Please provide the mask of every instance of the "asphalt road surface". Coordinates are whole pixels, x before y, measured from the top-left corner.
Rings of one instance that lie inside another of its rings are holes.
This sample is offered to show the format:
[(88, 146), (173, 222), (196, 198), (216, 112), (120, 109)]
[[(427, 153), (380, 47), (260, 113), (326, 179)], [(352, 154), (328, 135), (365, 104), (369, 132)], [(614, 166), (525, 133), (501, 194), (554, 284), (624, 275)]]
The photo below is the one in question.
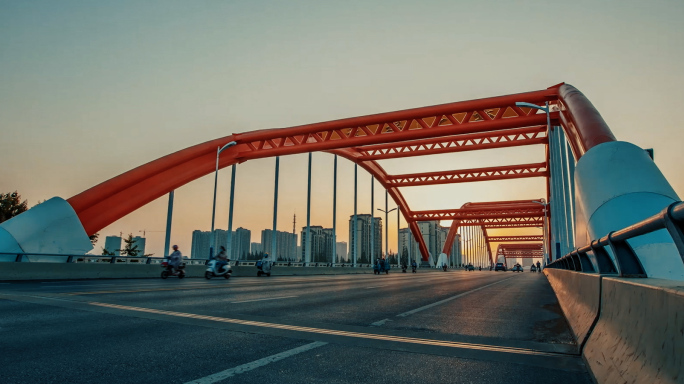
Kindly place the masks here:
[(375, 383), (592, 383), (552, 291), (544, 274), (478, 271), (472, 272), (457, 271), (415, 274), (258, 277), (207, 280), (201, 279), (68, 281), (0, 283), (0, 383)]

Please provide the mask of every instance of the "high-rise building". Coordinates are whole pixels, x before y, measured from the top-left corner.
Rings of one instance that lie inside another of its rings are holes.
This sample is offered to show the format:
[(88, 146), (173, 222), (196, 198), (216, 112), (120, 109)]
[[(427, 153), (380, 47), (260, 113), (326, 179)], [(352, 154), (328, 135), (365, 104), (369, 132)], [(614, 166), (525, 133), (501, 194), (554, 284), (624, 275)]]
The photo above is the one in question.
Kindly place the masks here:
[(350, 215), (349, 226), (350, 252), (350, 262), (365, 263), (369, 263), (378, 258), (382, 257), (382, 219), (378, 217), (373, 218), (373, 246), (371, 246), (371, 214), (356, 214), (356, 235), (354, 232), (354, 215)]
[(336, 258), (336, 262), (345, 262), (347, 259), (347, 242), (337, 242), (336, 245), (336, 253), (337, 257)]
[[(232, 244), (231, 254), (227, 256), (232, 260), (237, 260), (246, 259), (250, 249), (251, 231), (241, 227), (234, 231), (233, 230), (231, 242)], [(192, 258), (209, 258), (210, 253), (211, 231), (205, 231), (195, 230), (192, 234), (192, 246), (190, 254)], [(214, 256), (219, 253), (222, 246), (227, 249), (227, 241), (228, 231), (220, 229), (215, 229), (214, 234), (214, 249), (213, 254)]]
[(145, 252), (146, 238), (138, 236), (136, 236), (132, 238), (133, 242), (131, 246), (132, 247), (138, 246), (137, 247), (137, 256), (144, 256)]
[(104, 249), (108, 251), (109, 253), (113, 253), (116, 256), (120, 256), (120, 251), (122, 243), (122, 238), (119, 236), (107, 236), (105, 240), (105, 244)]
[(262, 247), (261, 243), (255, 242), (251, 242), (250, 253), (254, 254), (258, 254), (262, 252)]
[[(436, 262), (438, 256), (442, 253), (444, 245), (448, 236), (449, 228), (441, 226), (438, 221), (423, 221), (417, 223), (429, 252), (433, 262)], [(400, 254), (403, 258), (405, 252), (410, 252), (411, 257), (420, 265), (421, 257), (418, 243), (412, 236), (409, 228), (400, 228), (399, 235)], [(462, 264), (461, 237), (457, 234), (452, 244), (449, 260), (453, 267)], [(409, 237), (411, 245), (409, 248)]]
[(190, 258), (209, 258), (209, 247), (211, 235), (210, 231), (204, 231), (196, 230), (192, 232), (192, 244), (190, 254)]
[(270, 229), (264, 229), (261, 233), (261, 242), (264, 253), (268, 253), (271, 258), (277, 260), (287, 260), (296, 261), (297, 257), (296, 253), (297, 235), (288, 232), (276, 231), (276, 246), (275, 255), (273, 255), (272, 242), (273, 237), (272, 236), (273, 231)]
[(333, 253), (332, 238), (332, 228), (324, 228), (321, 226), (310, 226), (311, 244), (311, 249), (310, 260), (307, 260), (306, 250), (307, 252), (307, 227), (303, 227), (301, 233), (302, 244), (301, 247), (301, 258), (306, 262), (323, 262), (328, 263), (332, 262)]
[(231, 246), (231, 259), (236, 260), (245, 260), (250, 252), (251, 235), (251, 231), (245, 228), (239, 227), (234, 232), (232, 237)]

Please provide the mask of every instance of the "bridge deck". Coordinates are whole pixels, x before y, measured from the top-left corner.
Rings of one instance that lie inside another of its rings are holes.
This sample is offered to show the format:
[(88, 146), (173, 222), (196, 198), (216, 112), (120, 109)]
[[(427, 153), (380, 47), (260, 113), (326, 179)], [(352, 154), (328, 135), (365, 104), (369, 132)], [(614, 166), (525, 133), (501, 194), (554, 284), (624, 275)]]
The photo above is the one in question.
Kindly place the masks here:
[(531, 273), (455, 271), (449, 273), (321, 276), (219, 279), (82, 281), (0, 284), (0, 383), (42, 382), (90, 383), (101, 380), (112, 383), (227, 382), (262, 383), (396, 383), (467, 382), (506, 383), (591, 383), (546, 277)]

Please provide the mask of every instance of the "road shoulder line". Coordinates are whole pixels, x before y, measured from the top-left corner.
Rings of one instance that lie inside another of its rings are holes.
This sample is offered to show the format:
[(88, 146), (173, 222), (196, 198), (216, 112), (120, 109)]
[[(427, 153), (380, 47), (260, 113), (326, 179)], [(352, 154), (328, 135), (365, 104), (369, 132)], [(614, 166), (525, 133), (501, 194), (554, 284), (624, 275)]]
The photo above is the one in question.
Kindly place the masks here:
[(513, 276), (506, 278), (484, 286), (473, 289), (451, 297), (414, 309), (395, 316), (399, 317), (406, 317), (413, 314), (448, 302), (467, 295), (503, 282), (513, 278)]

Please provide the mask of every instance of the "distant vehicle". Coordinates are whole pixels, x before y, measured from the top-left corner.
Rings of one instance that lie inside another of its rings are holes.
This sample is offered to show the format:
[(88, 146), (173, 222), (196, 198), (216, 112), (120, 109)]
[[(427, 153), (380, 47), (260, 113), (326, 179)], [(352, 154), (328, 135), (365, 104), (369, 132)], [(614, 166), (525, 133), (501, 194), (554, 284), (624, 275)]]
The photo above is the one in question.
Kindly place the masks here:
[(208, 281), (213, 277), (224, 277), (225, 279), (229, 279), (233, 272), (229, 265), (225, 265), (219, 270), (216, 269), (217, 260), (213, 259), (207, 264), (207, 268), (205, 272), (205, 277)]
[(186, 263), (182, 263), (175, 269), (170, 265), (169, 265), (167, 261), (163, 261), (161, 265), (164, 269), (161, 273), (161, 278), (166, 279), (170, 276), (176, 276), (180, 279), (184, 278), (186, 274), (184, 268), (185, 270)]
[(475, 269), (473, 265), (471, 264), (470, 264), (466, 266), (466, 270), (469, 271), (474, 271)]
[(513, 272), (523, 272), (523, 267), (518, 264), (516, 264), (512, 269)]
[(503, 264), (505, 263), (497, 263), (494, 269), (494, 271), (498, 271), (500, 270), (505, 271), (507, 270), (505, 265)]
[(390, 263), (383, 260), (378, 260), (373, 264), (373, 268), (374, 274), (380, 275), (384, 272), (385, 274), (389, 274), (389, 270), (391, 269)]
[(530, 269), (530, 272), (536, 272), (536, 266), (534, 265), (532, 265)]

